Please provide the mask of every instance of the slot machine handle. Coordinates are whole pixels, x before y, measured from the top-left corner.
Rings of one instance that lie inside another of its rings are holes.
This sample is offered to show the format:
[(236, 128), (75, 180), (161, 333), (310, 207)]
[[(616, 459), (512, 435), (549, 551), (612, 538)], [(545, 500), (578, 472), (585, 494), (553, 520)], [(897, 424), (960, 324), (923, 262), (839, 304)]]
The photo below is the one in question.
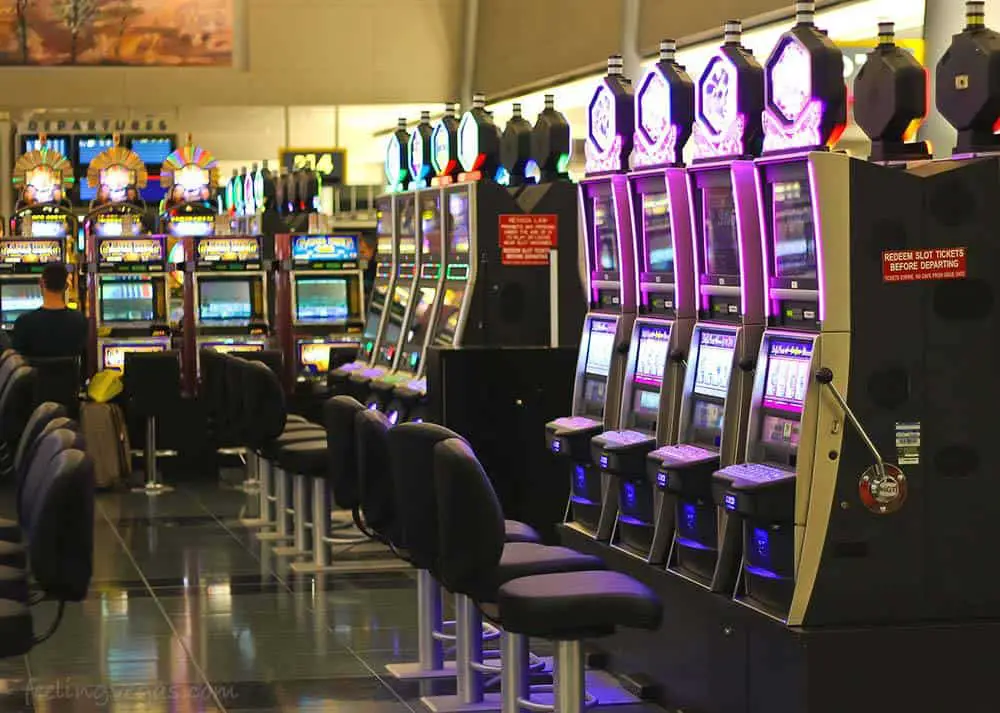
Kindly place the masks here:
[(818, 383), (826, 386), (844, 413), (846, 417), (872, 454), (875, 460), (876, 475), (880, 478), (884, 478), (886, 474), (884, 461), (871, 439), (847, 403), (843, 396), (832, 383), (834, 375), (831, 369), (824, 367), (817, 371), (815, 377)]
[(747, 373), (754, 372), (756, 368), (756, 360), (751, 358), (747, 358), (740, 361), (737, 366), (740, 370)]

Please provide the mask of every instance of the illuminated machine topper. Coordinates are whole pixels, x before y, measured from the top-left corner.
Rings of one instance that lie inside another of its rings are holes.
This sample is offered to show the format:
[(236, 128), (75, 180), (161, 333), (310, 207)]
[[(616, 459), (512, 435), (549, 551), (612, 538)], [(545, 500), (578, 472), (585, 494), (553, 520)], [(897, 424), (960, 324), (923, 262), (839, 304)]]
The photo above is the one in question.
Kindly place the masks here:
[(985, 5), (981, 0), (969, 0), (966, 4), (966, 27), (955, 36), (936, 67), (936, 105), (940, 113), (956, 130), (958, 135), (954, 153), (959, 154), (983, 152), (996, 152), (1000, 147), (1000, 110), (995, 89), (1000, 83), (1000, 64), (996, 61), (1000, 52), (1000, 34), (985, 26)]
[(406, 129), (406, 118), (399, 118), (397, 128), (390, 138), (387, 144), (384, 171), (389, 190), (398, 190), (405, 186), (409, 173), (407, 155), (409, 135)]
[(757, 155), (760, 151), (761, 129), (761, 113), (763, 109), (763, 69), (748, 50), (741, 46), (742, 27), (740, 21), (728, 21), (725, 26), (725, 41), (708, 63), (699, 81), (696, 96), (696, 121), (693, 134), (695, 158), (700, 160), (730, 157)]
[(258, 263), (261, 258), (261, 245), (259, 239), (252, 237), (235, 238), (231, 237), (207, 237), (198, 240), (196, 248), (197, 260), (200, 265), (231, 264), (245, 265), (251, 263)]
[(25, 266), (38, 265), (63, 261), (63, 244), (61, 240), (39, 240), (5, 239), (0, 241), (0, 262), (4, 265), (21, 265)]
[(211, 235), (215, 232), (216, 215), (212, 213), (205, 213), (193, 212), (187, 213), (182, 212), (171, 215), (167, 227), (168, 233), (173, 237), (202, 237)]
[[(189, 135), (186, 144), (168, 155), (162, 166), (160, 177), (161, 185), (168, 190), (175, 200), (190, 202), (210, 199), (213, 187), (219, 183), (219, 174), (218, 163), (212, 154), (201, 147), (193, 145)], [(174, 197), (174, 193), (181, 194)]]
[(329, 371), (330, 355), (331, 349), (335, 344), (331, 342), (299, 342), (298, 347), (300, 364), (306, 369), (317, 374), (324, 374)]
[(762, 116), (764, 136), (763, 150), (767, 152), (826, 147), (832, 147), (840, 137), (846, 125), (847, 90), (843, 75), (843, 56), (841, 50), (813, 24), (814, 2), (796, 2), (796, 26), (782, 35), (766, 63), (765, 108)]
[(430, 111), (422, 111), (420, 122), (410, 136), (408, 148), (410, 176), (415, 183), (425, 185), (432, 172), (432, 164), (431, 157), (433, 129), (430, 124)]
[(358, 238), (354, 235), (299, 235), (292, 237), (292, 260), (297, 264), (332, 263), (343, 263), (356, 262), (359, 258)]
[(46, 138), (43, 134), (39, 139), (41, 148), (21, 155), (14, 166), (12, 182), (16, 186), (21, 186), (20, 206), (29, 206), (37, 204), (59, 202), (63, 200), (65, 191), (74, 183), (73, 170), (71, 164), (61, 153), (47, 148)]
[(568, 166), (572, 155), (572, 139), (570, 126), (564, 115), (555, 109), (555, 95), (547, 94), (544, 98), (544, 107), (532, 129), (531, 144), (532, 159), (538, 167), (540, 175), (540, 182), (548, 182), (567, 177)]
[(159, 342), (140, 343), (142, 342), (133, 342), (126, 344), (112, 344), (103, 346), (103, 357), (102, 359), (105, 369), (113, 370), (119, 372), (124, 372), (125, 358), (126, 353), (158, 353), (166, 351), (168, 346), (163, 343)]
[(148, 174), (143, 160), (134, 152), (119, 145), (120, 137), (115, 134), (113, 146), (96, 156), (89, 165), (87, 176), (88, 185), (98, 191), (97, 203), (123, 203), (130, 199), (129, 193), (130, 189), (138, 191), (148, 184)]
[(643, 76), (635, 95), (635, 123), (633, 161), (633, 168), (676, 164), (680, 163), (680, 154), (691, 134), (691, 129), (694, 118), (694, 84), (684, 68), (675, 62), (676, 44), (673, 40), (665, 40), (660, 44), (660, 60)]
[(478, 172), (484, 177), (494, 178), (499, 167), (500, 139), (500, 131), (493, 121), (492, 116), (485, 108), (485, 95), (478, 93), (474, 95), (472, 108), (463, 115), (458, 128), (458, 160), (464, 172), (471, 174)]
[(431, 160), (436, 178), (446, 180), (454, 177), (459, 170), (458, 151), (458, 121), (455, 115), (455, 105), (448, 103), (445, 108), (445, 114), (434, 127), (431, 136)]
[(163, 239), (153, 238), (99, 238), (97, 248), (99, 264), (108, 266), (127, 265), (134, 265), (150, 267), (158, 267), (162, 269), (165, 257), (165, 245)]
[(587, 174), (627, 171), (634, 135), (634, 102), (631, 87), (623, 72), (623, 61), (621, 56), (613, 56), (608, 59), (607, 75), (598, 84), (588, 106), (588, 132), (585, 144), (585, 170)]

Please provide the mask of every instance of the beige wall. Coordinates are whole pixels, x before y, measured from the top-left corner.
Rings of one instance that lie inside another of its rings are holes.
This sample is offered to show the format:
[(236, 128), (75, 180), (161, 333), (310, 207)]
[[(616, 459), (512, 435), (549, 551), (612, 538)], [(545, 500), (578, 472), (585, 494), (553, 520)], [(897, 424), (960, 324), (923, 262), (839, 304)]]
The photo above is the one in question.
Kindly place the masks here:
[[(576, 72), (585, 67), (604, 63), (608, 55), (619, 51), (621, 35), (621, 0), (480, 0), (479, 29), (477, 39), (475, 90), (485, 92), (488, 98), (541, 84), (552, 83), (552, 79)], [(656, 0), (662, 3), (676, 0)]]
[(394, 103), (414, 101), (442, 101), (456, 95), (458, 89), (463, 0), (234, 0), (236, 8), (235, 28), (236, 66), (231, 69), (191, 68), (0, 68), (0, 106), (23, 108), (56, 107), (155, 107), (249, 105), (316, 105)]

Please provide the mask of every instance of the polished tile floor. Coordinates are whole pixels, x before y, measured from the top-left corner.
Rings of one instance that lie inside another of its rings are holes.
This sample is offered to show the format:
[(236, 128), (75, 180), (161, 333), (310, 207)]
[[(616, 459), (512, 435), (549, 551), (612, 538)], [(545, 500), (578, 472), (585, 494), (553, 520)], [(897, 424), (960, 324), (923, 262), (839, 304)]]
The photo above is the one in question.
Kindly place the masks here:
[[(24, 658), (0, 661), (0, 711), (103, 711), (163, 713), (305, 711), (368, 713), (421, 712), (419, 684), (399, 684), (383, 675), (385, 663), (416, 658), (415, 582), (409, 571), (297, 578), (238, 522), (251, 501), (242, 492), (218, 483), (187, 484), (155, 498), (133, 493), (101, 494), (95, 519), (95, 571), (88, 601), (68, 607), (63, 623), (53, 637)], [(44, 631), (55, 609), (44, 605), (36, 608), (36, 631)], [(630, 713), (646, 707), (629, 706)]]

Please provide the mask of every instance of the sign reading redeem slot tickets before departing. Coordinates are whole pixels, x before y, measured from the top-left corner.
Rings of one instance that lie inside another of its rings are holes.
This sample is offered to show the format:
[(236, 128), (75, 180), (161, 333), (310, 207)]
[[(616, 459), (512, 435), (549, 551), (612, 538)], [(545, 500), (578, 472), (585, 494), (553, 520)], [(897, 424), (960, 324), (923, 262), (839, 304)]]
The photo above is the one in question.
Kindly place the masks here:
[(558, 216), (553, 214), (527, 215), (506, 214), (499, 216), (499, 241), (501, 252), (502, 264), (514, 266), (544, 266), (549, 264), (550, 251), (558, 246)]
[(954, 248), (887, 251), (883, 251), (883, 282), (908, 282), (934, 280), (963, 279), (967, 277), (966, 259), (968, 251), (963, 246)]

